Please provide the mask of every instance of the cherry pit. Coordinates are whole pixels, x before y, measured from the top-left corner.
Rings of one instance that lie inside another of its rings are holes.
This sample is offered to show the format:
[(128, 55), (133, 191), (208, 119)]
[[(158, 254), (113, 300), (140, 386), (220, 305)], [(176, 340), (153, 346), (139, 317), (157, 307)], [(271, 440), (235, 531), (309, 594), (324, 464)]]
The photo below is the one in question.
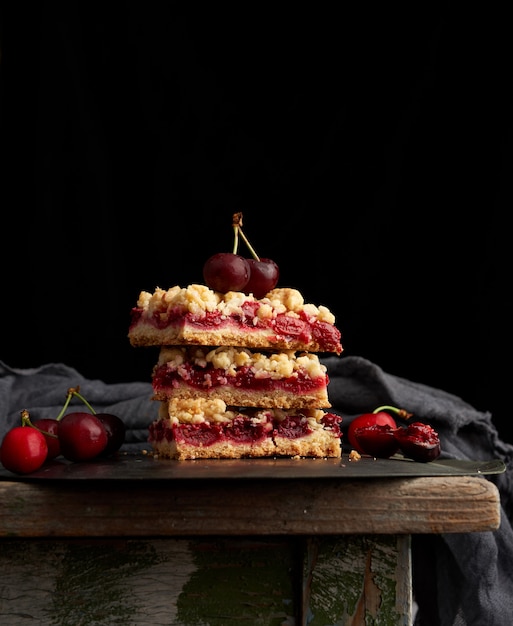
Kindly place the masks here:
[[(231, 291), (240, 291), (246, 294), (252, 294), (256, 299), (261, 299), (270, 291), (276, 287), (279, 277), (279, 268), (275, 261), (267, 258), (260, 258), (257, 254), (242, 230), (242, 213), (240, 212), (232, 215), (232, 225), (234, 232), (234, 243), (232, 252), (220, 252), (213, 255), (206, 261), (203, 267), (203, 276), (205, 283), (210, 289), (223, 293)], [(239, 234), (251, 253), (252, 258), (248, 259), (238, 254)]]
[[(27, 410), (21, 410), (21, 424), (14, 427), (5, 434), (0, 449), (0, 461), (7, 470), (19, 474), (28, 474), (39, 469), (46, 463), (60, 456), (72, 462), (88, 461), (100, 457), (108, 457), (118, 451), (124, 443), (126, 428), (124, 422), (116, 415), (109, 413), (97, 413), (81, 393), (79, 387), (69, 388), (63, 408), (55, 419), (47, 418), (32, 421)], [(74, 411), (66, 413), (71, 400), (75, 396), (87, 407), (88, 411)]]
[[(421, 462), (431, 462), (440, 456), (441, 450), (439, 435), (430, 425), (417, 421), (409, 423), (412, 414), (403, 409), (390, 406), (382, 406), (369, 413), (361, 414), (352, 420), (347, 430), (347, 435), (350, 445), (358, 452), (378, 458), (388, 458), (399, 452), (410, 459)], [(406, 425), (398, 424), (392, 414), (396, 415), (398, 419), (406, 421)]]

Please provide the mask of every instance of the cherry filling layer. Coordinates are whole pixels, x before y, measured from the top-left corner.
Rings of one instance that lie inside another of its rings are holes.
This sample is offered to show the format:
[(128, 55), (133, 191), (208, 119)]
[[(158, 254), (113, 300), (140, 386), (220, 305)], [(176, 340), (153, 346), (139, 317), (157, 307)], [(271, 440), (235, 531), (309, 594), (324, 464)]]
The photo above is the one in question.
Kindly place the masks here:
[[(212, 423), (204, 422), (192, 424), (188, 423), (173, 424), (168, 420), (155, 420), (149, 427), (149, 442), (167, 441), (196, 446), (205, 447), (222, 442), (229, 442), (245, 444), (256, 444), (270, 437), (283, 437), (289, 439), (296, 439), (310, 435), (314, 431), (306, 418), (300, 415), (288, 416), (282, 420), (276, 420), (269, 414), (265, 420), (255, 420), (243, 415), (239, 415), (229, 422), (220, 422)], [(325, 428), (331, 430), (334, 437), (340, 438), (341, 434), (340, 426), (341, 418), (334, 414), (326, 413), (321, 422)]]
[[(278, 422), (273, 431), (273, 435), (283, 437), (290, 439), (296, 439), (305, 436), (314, 432), (305, 418), (300, 416), (288, 416), (283, 420)], [(325, 429), (330, 429), (334, 437), (341, 437), (341, 432), (340, 427), (341, 417), (331, 413), (326, 413), (321, 421)]]
[(328, 374), (311, 379), (305, 371), (299, 371), (294, 375), (278, 379), (267, 376), (263, 377), (255, 375), (255, 370), (250, 366), (243, 366), (237, 369), (234, 375), (228, 375), (224, 369), (214, 367), (210, 362), (203, 368), (195, 367), (189, 363), (183, 363), (178, 368), (170, 367), (166, 364), (158, 366), (153, 373), (153, 387), (156, 392), (163, 391), (170, 388), (177, 388), (181, 383), (202, 391), (227, 385), (249, 391), (264, 392), (279, 389), (292, 394), (302, 394), (326, 388), (328, 381)]
[(210, 331), (220, 328), (234, 326), (247, 332), (253, 332), (261, 330), (267, 330), (273, 333), (276, 341), (286, 339), (308, 343), (313, 340), (322, 347), (322, 351), (341, 353), (341, 332), (332, 324), (308, 317), (304, 311), (300, 312), (297, 318), (282, 313), (272, 318), (260, 318), (255, 314), (259, 306), (259, 302), (248, 302), (243, 305), (241, 314), (224, 315), (220, 311), (206, 312), (200, 316), (185, 311), (180, 307), (169, 309), (164, 317), (157, 310), (152, 317), (144, 317), (142, 308), (134, 307), (131, 312), (131, 323), (129, 327), (133, 328), (142, 322), (149, 323), (158, 329), (164, 329), (171, 326), (183, 326), (187, 325), (199, 329), (206, 329)]

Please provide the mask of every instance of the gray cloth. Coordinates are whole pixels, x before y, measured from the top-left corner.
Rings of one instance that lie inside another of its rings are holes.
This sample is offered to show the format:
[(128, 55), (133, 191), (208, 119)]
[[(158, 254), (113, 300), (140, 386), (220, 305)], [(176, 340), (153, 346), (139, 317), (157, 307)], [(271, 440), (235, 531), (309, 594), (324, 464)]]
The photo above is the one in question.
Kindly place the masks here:
[[(345, 425), (357, 414), (370, 411), (382, 405), (391, 405), (411, 411), (417, 420), (430, 423), (440, 435), (443, 457), (476, 460), (502, 459), (507, 465), (506, 472), (485, 478), (496, 483), (501, 495), (501, 526), (497, 531), (414, 536), (412, 541), (414, 594), (419, 607), (416, 622), (419, 626), (511, 626), (513, 622), (513, 446), (500, 440), (489, 413), (479, 412), (459, 398), (446, 392), (388, 374), (371, 362), (359, 357), (332, 357), (323, 358), (330, 377), (329, 394), (334, 410), (342, 413)], [(87, 380), (72, 368), (62, 364), (49, 364), (33, 369), (14, 369), (0, 361), (0, 410), (4, 418), (0, 423), (0, 436), (19, 422), (21, 409), (27, 409), (34, 419), (57, 416), (63, 405), (69, 388), (77, 386), (96, 411), (115, 413), (123, 418), (128, 429), (124, 449), (130, 451), (147, 447), (147, 426), (156, 417), (158, 405), (151, 401), (151, 383), (139, 382), (107, 384), (99, 380)], [(71, 406), (83, 406), (77, 399)]]
[[(112, 384), (105, 383), (100, 380), (88, 380), (73, 368), (63, 364), (48, 364), (32, 369), (14, 369), (0, 361), (0, 411), (4, 418), (0, 423), (0, 436), (2, 440), (6, 431), (12, 427), (21, 423), (20, 413), (24, 409), (28, 410), (32, 420), (47, 418), (56, 418), (64, 404), (70, 387), (80, 387), (81, 393), (96, 411), (114, 413), (124, 420), (127, 430), (124, 451), (135, 451), (143, 447), (150, 448), (146, 445), (148, 434), (148, 424), (157, 416), (158, 404), (151, 401), (152, 393), (151, 383), (145, 382), (136, 382)], [(70, 404), (71, 410), (88, 410), (79, 399), (73, 398)]]

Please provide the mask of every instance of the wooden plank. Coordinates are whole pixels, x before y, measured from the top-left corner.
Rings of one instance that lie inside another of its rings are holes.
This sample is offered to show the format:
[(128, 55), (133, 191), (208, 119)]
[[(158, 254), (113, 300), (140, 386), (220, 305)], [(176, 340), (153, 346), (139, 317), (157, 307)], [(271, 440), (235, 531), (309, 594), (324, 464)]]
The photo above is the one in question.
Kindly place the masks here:
[(485, 478), (469, 476), (453, 477), (429, 477), (344, 481), (329, 479), (299, 482), (294, 480), (272, 481), (218, 481), (170, 482), (50, 481), (46, 483), (0, 481), (0, 536), (23, 537), (82, 537), (135, 536), (252, 535), (392, 534), (466, 532), (494, 530), (500, 526), (500, 498), (496, 486)]
[(400, 626), (410, 626), (412, 622), (411, 551), (409, 535), (368, 536), (315, 537), (308, 540), (303, 571), (302, 625), (323, 626), (327, 624), (339, 624), (358, 626), (362, 624), (386, 624)]
[(0, 622), (10, 626), (25, 626), (29, 624), (69, 624), (84, 626), (146, 626), (196, 626), (203, 623), (212, 626), (243, 625), (254, 626), (283, 626), (297, 624), (295, 613), (298, 609), (298, 595), (295, 588), (299, 578), (297, 542), (286, 540), (226, 539), (190, 540), (181, 539), (41, 540), (0, 540), (0, 570), (10, 574), (3, 577), (0, 587)]
[(127, 626), (194, 625), (224, 626), (229, 625), (268, 626), (346, 624), (393, 624), (404, 626), (411, 624), (411, 563), (408, 536), (347, 536), (342, 537), (288, 538), (127, 539), (71, 539), (49, 540), (5, 539), (0, 542), (0, 570), (9, 573), (0, 586), (0, 613), (3, 623), (16, 626), (28, 623), (98, 625), (123, 624)]

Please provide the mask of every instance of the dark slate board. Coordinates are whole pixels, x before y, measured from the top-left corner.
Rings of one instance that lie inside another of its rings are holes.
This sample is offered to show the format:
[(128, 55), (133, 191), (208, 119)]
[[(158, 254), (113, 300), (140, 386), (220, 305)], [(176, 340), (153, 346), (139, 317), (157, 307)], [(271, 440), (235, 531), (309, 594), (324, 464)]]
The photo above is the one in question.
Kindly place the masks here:
[(150, 454), (130, 453), (110, 459), (76, 463), (65, 461), (55, 461), (28, 475), (19, 476), (0, 468), (0, 480), (29, 481), (72, 480), (127, 480), (131, 481), (148, 480), (255, 480), (339, 478), (344, 479), (354, 479), (404, 477), (428, 477), (499, 474), (505, 471), (505, 464), (502, 460), (472, 461), (447, 459), (426, 463), (416, 462), (398, 455), (386, 460), (363, 457), (358, 461), (349, 461), (347, 454), (343, 455), (342, 459), (284, 458), (208, 460), (195, 460), (179, 461), (154, 457)]

